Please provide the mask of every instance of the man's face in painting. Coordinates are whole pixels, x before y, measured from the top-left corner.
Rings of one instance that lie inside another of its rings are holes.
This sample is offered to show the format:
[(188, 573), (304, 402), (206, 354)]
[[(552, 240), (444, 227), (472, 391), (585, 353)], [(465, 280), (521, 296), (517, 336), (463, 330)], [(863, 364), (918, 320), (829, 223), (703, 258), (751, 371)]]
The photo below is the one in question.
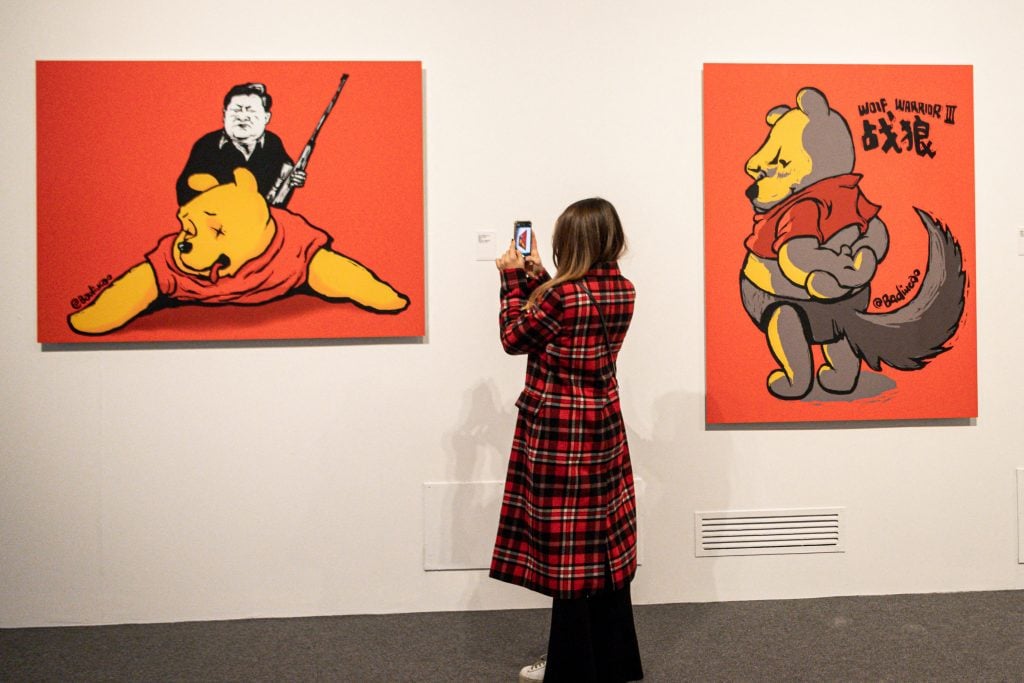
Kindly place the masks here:
[(270, 113), (264, 108), (261, 98), (253, 93), (248, 95), (237, 95), (231, 98), (227, 106), (224, 110), (224, 129), (229, 138), (237, 142), (254, 142), (262, 136), (271, 117)]

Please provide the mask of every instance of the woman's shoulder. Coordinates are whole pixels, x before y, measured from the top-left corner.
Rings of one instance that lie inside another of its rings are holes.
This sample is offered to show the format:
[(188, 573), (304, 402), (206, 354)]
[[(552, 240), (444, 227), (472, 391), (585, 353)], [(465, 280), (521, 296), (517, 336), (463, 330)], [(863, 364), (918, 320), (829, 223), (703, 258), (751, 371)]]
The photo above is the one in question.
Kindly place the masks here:
[(581, 279), (565, 280), (557, 283), (544, 293), (544, 297), (550, 296), (562, 301), (582, 297), (589, 300), (584, 289), (602, 292), (612, 290), (634, 292), (635, 288), (630, 280), (623, 276), (616, 262), (595, 264)]

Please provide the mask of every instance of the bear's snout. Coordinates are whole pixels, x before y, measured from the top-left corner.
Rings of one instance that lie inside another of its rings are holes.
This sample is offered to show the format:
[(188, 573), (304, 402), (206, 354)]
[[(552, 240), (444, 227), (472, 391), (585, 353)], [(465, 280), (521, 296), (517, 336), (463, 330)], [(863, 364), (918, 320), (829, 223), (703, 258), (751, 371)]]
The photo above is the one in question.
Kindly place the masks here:
[[(757, 183), (756, 182), (747, 187), (745, 193), (746, 197), (751, 201), (755, 200), (758, 196), (759, 190)], [(180, 245), (184, 247), (184, 244)]]
[(180, 253), (185, 254), (189, 254), (192, 250), (192, 246), (191, 242), (183, 241), (178, 244), (177, 247)]

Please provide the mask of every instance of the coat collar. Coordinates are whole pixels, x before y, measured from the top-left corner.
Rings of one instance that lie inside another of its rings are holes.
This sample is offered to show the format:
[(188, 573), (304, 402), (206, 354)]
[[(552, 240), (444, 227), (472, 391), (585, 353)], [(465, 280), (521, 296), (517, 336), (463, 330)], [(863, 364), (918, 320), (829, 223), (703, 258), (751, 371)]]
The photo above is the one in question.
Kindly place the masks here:
[(598, 276), (615, 276), (620, 275), (619, 267), (617, 262), (603, 262), (601, 263), (595, 263), (586, 274), (585, 277)]

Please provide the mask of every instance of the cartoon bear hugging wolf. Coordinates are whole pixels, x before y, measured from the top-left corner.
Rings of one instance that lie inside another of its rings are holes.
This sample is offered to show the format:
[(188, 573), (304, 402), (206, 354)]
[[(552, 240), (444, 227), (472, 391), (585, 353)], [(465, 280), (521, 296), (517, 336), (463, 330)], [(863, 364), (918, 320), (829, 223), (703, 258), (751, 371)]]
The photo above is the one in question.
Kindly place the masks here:
[[(878, 215), (881, 207), (870, 202), (858, 186), (862, 176), (852, 173), (855, 159), (853, 139), (846, 121), (816, 88), (803, 88), (796, 94), (797, 107), (777, 106), (765, 116), (770, 130), (765, 142), (746, 162), (746, 172), (754, 181), (745, 192), (755, 211), (752, 233), (745, 239), (747, 253), (739, 282), (744, 309), (765, 334), (770, 351), (780, 366), (767, 375), (769, 394), (782, 399), (801, 399), (812, 390), (816, 374), (819, 386), (831, 394), (851, 394), (858, 384), (862, 360), (877, 372), (881, 362), (900, 370), (918, 369), (941, 352), (956, 330), (963, 311), (965, 284), (960, 248), (945, 226), (921, 209), (915, 209), (929, 235), (928, 264), (914, 297), (899, 309), (883, 314), (867, 314), (871, 280), (889, 247), (888, 229)], [(812, 346), (820, 343), (824, 361), (815, 374)]]

